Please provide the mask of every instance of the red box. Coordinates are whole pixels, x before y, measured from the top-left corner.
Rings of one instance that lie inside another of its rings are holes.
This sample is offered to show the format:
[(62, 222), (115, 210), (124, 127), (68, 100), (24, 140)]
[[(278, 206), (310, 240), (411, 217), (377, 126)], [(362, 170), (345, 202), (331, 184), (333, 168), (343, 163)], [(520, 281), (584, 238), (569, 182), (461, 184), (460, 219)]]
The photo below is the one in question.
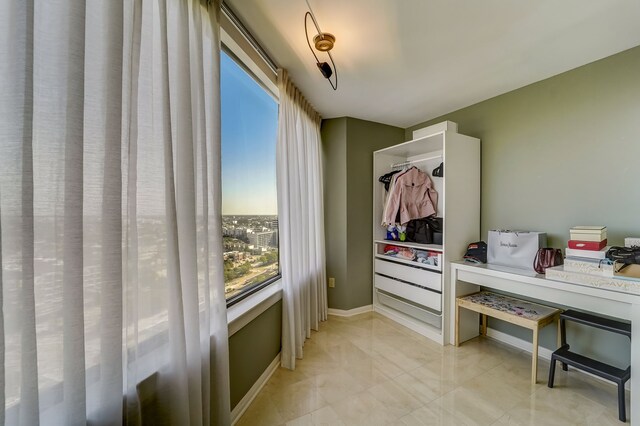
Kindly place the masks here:
[(599, 251), (607, 245), (607, 239), (599, 242), (588, 241), (572, 240), (568, 240), (568, 247), (572, 249)]

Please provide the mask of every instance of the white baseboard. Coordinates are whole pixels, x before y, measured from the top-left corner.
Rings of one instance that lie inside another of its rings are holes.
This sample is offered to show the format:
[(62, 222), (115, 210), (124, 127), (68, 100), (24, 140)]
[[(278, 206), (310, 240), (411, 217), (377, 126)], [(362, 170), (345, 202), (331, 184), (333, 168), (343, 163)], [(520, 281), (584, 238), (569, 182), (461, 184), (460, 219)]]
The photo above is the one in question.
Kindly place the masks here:
[[(533, 345), (532, 343), (497, 330), (487, 327), (487, 336), (495, 340), (528, 352), (532, 354)], [(549, 349), (539, 346), (538, 355), (549, 362), (553, 351)], [(609, 381), (585, 371), (573, 368), (572, 371), (577, 371), (582, 374), (584, 374), (607, 383), (613, 383)], [(625, 386), (626, 390), (630, 391), (630, 379)], [(559, 367), (557, 366), (557, 372)]]
[(231, 413), (231, 421), (232, 425), (236, 424), (265, 385), (278, 368), (280, 365), (280, 360), (281, 354), (279, 353), (253, 385), (247, 393), (238, 403), (233, 409)]
[(374, 307), (371, 305), (364, 306), (348, 310), (335, 309), (331, 308), (328, 309), (328, 314), (341, 317), (348, 317), (372, 311)]

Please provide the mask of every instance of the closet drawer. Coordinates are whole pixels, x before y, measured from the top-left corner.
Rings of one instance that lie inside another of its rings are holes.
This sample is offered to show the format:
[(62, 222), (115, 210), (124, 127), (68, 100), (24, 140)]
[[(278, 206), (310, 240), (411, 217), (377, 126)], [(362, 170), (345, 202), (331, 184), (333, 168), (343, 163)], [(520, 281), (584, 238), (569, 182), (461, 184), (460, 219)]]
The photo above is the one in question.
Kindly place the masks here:
[(441, 293), (436, 292), (422, 288), (403, 282), (392, 279), (381, 275), (375, 274), (375, 287), (388, 293), (393, 294), (417, 304), (421, 305), (439, 312), (441, 312)]
[(400, 299), (381, 290), (376, 289), (377, 298), (379, 303), (385, 306), (417, 319), (422, 322), (429, 324), (439, 329), (442, 329), (442, 315), (425, 308), (411, 304), (403, 299)]
[(416, 267), (406, 266), (402, 264), (392, 262), (379, 259), (375, 259), (374, 270), (377, 273), (412, 283), (437, 291), (442, 291), (442, 275), (439, 273)]

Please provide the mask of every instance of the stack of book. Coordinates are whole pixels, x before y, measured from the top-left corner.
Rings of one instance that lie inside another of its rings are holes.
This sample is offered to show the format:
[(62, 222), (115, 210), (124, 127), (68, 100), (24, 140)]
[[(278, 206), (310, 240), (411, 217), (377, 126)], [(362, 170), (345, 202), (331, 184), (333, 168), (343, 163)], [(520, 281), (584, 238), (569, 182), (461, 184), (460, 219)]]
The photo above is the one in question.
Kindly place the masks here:
[(576, 226), (570, 229), (570, 238), (566, 252), (566, 258), (575, 258), (597, 260), (604, 259), (608, 249), (607, 244), (607, 228), (603, 226)]

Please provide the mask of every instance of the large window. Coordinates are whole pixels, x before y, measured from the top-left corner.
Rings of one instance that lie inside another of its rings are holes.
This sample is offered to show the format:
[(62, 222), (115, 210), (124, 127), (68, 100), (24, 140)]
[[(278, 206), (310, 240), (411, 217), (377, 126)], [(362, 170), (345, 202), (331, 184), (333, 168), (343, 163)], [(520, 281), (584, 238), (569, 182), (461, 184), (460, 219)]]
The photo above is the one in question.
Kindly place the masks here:
[(221, 57), (222, 151), (222, 174), (224, 265), (225, 288), (227, 300), (231, 302), (263, 284), (271, 281), (279, 275), (277, 199), (276, 188), (275, 154), (278, 113), (278, 103), (231, 55), (223, 51)]

